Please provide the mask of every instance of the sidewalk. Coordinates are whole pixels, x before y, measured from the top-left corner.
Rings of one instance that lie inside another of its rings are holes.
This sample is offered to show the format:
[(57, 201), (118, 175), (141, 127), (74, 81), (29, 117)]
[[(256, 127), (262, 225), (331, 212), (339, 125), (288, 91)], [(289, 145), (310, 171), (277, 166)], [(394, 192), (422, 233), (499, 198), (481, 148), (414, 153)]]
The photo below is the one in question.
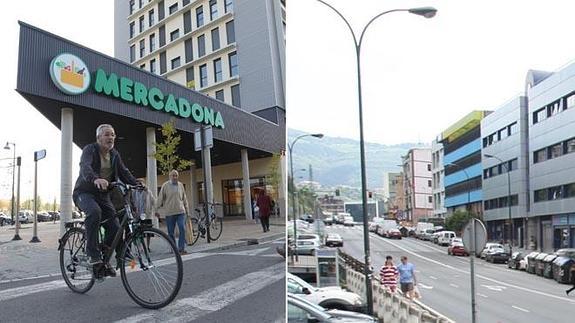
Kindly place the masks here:
[[(38, 243), (30, 243), (33, 233), (33, 224), (22, 224), (19, 235), (23, 239), (18, 241), (11, 241), (15, 233), (14, 226), (6, 226), (0, 227), (0, 290), (2, 282), (42, 277), (60, 276), (58, 255), (59, 221), (54, 224), (50, 222), (38, 223), (38, 238), (42, 241)], [(191, 253), (219, 250), (282, 238), (285, 236), (285, 220), (274, 217), (270, 219), (270, 231), (264, 233), (260, 225), (242, 218), (225, 218), (222, 235), (219, 239), (208, 244), (205, 239), (200, 238), (193, 246), (188, 246), (186, 250)]]

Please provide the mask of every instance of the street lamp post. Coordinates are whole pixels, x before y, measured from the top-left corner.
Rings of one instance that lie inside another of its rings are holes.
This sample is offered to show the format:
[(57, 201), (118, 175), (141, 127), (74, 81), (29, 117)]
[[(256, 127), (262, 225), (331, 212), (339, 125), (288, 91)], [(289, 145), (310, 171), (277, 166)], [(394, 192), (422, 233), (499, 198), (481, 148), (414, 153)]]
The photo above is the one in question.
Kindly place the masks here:
[[(449, 163), (445, 165), (448, 166), (452, 166), (458, 168), (463, 171), (466, 176), (466, 181), (469, 181), (469, 176), (466, 170), (459, 165), (460, 164), (453, 163)], [(468, 208), (471, 213), (470, 198), (470, 191), (468, 187), (467, 192), (467, 196), (466, 211)]]
[(485, 154), (483, 155), (487, 158), (493, 158), (499, 161), (505, 168), (507, 175), (507, 183), (508, 195), (507, 193), (508, 215), (509, 224), (508, 227), (508, 238), (510, 255), (512, 255), (512, 245), (513, 237), (512, 237), (514, 230), (514, 225), (512, 220), (511, 211), (511, 199), (510, 180), (510, 176), (509, 169), (507, 163), (506, 163), (498, 157), (490, 154)]
[(318, 133), (316, 134), (306, 134), (296, 137), (292, 143), (288, 144), (290, 165), (290, 171), (291, 177), (290, 175), (291, 196), (293, 217), (294, 239), (294, 248), (292, 256), (292, 263), (294, 254), (296, 261), (298, 261), (297, 248), (297, 218), (296, 213), (295, 194), (296, 194), (294, 182), (293, 157), (293, 148), (296, 142), (300, 139), (304, 137), (310, 136), (318, 138), (323, 138), (323, 134)]
[(362, 41), (366, 31), (373, 21), (387, 13), (403, 11), (422, 16), (426, 18), (433, 18), (438, 10), (432, 7), (425, 7), (406, 9), (395, 9), (386, 11), (378, 14), (371, 19), (364, 27), (362, 31), (358, 42), (357, 38), (350, 24), (339, 11), (329, 4), (322, 0), (316, 0), (325, 5), (337, 13), (339, 17), (343, 20), (349, 29), (352, 35), (355, 47), (357, 72), (358, 101), (359, 117), (361, 174), (362, 192), (362, 205), (364, 233), (365, 265), (364, 269), (366, 285), (367, 310), (369, 315), (373, 313), (372, 290), (370, 275), (370, 265), (369, 236), (367, 206), (367, 199), (365, 155), (363, 128), (362, 97), (361, 78), (361, 62), (360, 57)]
[(13, 177), (12, 184), (12, 189), (11, 208), (11, 212), (12, 222), (15, 223), (15, 216), (14, 212), (15, 206), (15, 196), (14, 192), (15, 186), (15, 174), (16, 154), (16, 144), (14, 143), (7, 142), (5, 146), (4, 145), (4, 149), (9, 150), (10, 150), (10, 145), (14, 146), (13, 147), (13, 154), (12, 173)]

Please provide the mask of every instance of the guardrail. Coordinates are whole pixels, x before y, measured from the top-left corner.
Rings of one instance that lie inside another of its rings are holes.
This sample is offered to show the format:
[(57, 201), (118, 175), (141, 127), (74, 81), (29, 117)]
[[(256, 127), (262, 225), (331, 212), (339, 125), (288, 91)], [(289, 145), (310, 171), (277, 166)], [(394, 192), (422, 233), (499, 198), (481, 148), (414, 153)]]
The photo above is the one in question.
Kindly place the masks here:
[[(380, 284), (379, 280), (375, 276), (372, 280), (372, 287), (374, 315), (382, 322), (389, 323), (401, 322), (402, 323), (453, 323), (455, 322), (419, 301), (404, 297), (400, 291), (392, 293)], [(363, 270), (364, 264), (340, 250), (338, 256), (344, 261), (340, 262), (340, 266), (345, 266), (345, 287), (349, 290), (358, 294), (365, 300), (366, 291), (365, 276)]]

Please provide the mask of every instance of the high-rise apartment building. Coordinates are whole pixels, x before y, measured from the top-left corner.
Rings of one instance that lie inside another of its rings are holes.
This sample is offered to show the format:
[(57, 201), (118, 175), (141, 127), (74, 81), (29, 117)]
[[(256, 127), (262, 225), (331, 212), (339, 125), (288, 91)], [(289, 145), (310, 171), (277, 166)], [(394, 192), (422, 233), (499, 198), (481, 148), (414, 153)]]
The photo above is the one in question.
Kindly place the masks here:
[(285, 0), (115, 0), (115, 57), (131, 64), (246, 111), (256, 114), (276, 123), (278, 118), (277, 108), (285, 110)]
[(409, 150), (406, 156), (404, 156), (402, 161), (404, 178), (403, 181), (403, 187), (405, 194), (405, 203), (406, 207), (404, 216), (406, 220), (410, 221), (414, 224), (423, 218), (427, 218), (431, 217), (433, 213), (432, 200), (432, 186), (431, 163), (431, 149), (427, 148), (415, 148)]
[(443, 161), (444, 152), (443, 145), (440, 143), (441, 139), (440, 137), (435, 139), (432, 143), (432, 189), (433, 199), (432, 197), (433, 205), (433, 216), (437, 218), (445, 218), (446, 214), (445, 201), (444, 172), (444, 168)]

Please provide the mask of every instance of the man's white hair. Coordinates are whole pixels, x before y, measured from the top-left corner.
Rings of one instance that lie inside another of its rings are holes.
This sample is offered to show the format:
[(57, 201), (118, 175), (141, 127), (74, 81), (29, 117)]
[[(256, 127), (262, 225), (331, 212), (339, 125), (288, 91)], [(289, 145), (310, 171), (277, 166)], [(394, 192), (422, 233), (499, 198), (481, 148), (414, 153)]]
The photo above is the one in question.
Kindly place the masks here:
[(104, 129), (109, 128), (113, 130), (114, 130), (113, 126), (109, 124), (102, 124), (98, 126), (96, 130), (96, 136), (97, 138), (104, 133)]

